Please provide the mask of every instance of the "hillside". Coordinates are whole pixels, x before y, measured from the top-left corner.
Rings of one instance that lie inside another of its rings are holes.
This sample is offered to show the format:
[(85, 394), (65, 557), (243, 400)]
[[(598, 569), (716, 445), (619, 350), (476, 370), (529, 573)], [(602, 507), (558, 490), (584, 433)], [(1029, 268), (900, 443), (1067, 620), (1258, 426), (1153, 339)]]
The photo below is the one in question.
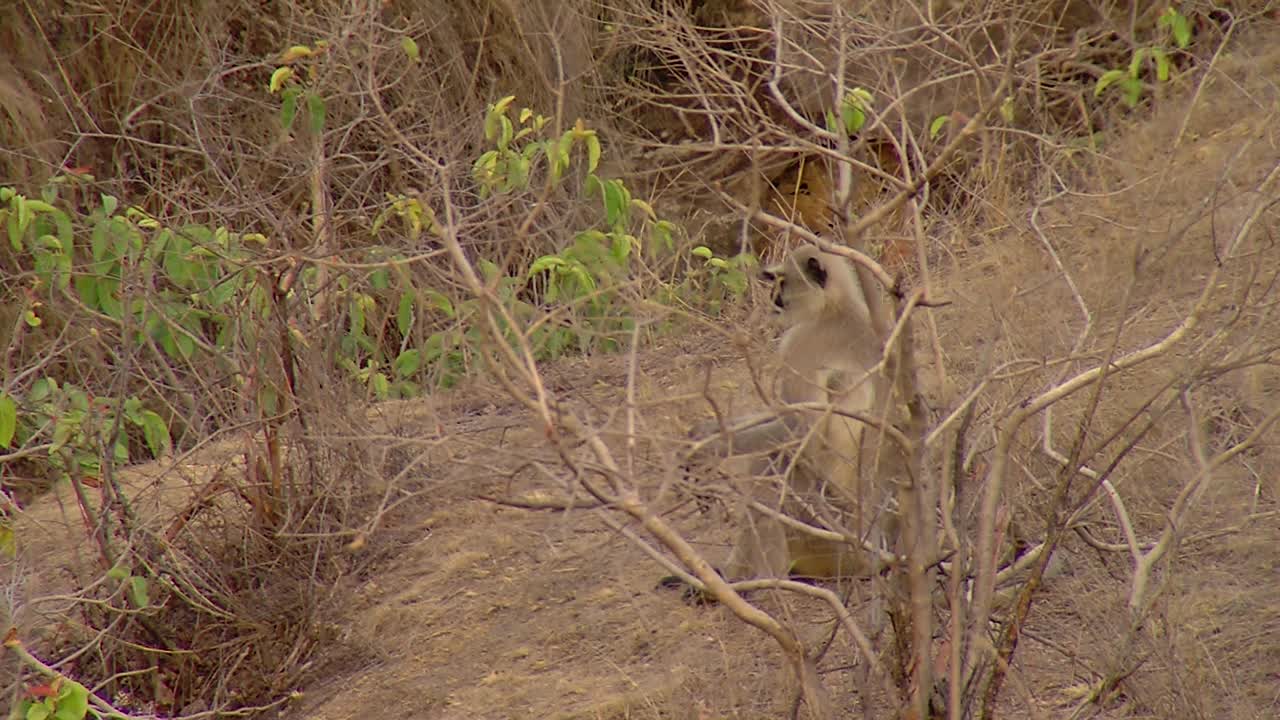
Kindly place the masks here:
[[(863, 717), (1260, 718), (1280, 716), (1280, 303), (1280, 42), (1273, 4), (1040, 8), (931, 2), (851, 16), (818, 3), (605, 3), (460, 4), (450, 8), (227, 3), (95, 9), (81, 28), (73, 4), (29, 5), (3, 30), (0, 207), (12, 240), (3, 252), (0, 413), (0, 584), (8, 633), (0, 680), (13, 711), (57, 716), (358, 718), (391, 713), (433, 718), (690, 718)], [(710, 416), (773, 408), (776, 332), (759, 265), (813, 240), (853, 249), (893, 282), (878, 293), (897, 329), (879, 339), (919, 394), (899, 432), (916, 450), (913, 482), (894, 486), (899, 508), (919, 500), (936, 546), (928, 555), (902, 537), (902, 562), (878, 578), (752, 590), (742, 603), (694, 604), (657, 582), (674, 567), (698, 575), (681, 545), (719, 567), (742, 523), (740, 477), (689, 474), (687, 430)], [(838, 101), (818, 75), (838, 65), (859, 83)]]

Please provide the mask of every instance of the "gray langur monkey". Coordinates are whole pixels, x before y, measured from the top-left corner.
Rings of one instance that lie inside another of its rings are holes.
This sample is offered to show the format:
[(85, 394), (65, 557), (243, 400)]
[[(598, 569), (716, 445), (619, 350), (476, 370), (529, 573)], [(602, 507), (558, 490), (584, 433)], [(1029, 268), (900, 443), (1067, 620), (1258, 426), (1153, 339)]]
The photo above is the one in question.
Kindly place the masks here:
[[(883, 344), (875, 331), (863, 290), (850, 260), (806, 245), (763, 273), (763, 278), (774, 283), (773, 300), (784, 330), (780, 342), (779, 400), (786, 405), (808, 405), (731, 420), (724, 429), (714, 420), (696, 427), (692, 435), (706, 438), (693, 462), (728, 458), (728, 473), (749, 482), (746, 498), (807, 524), (844, 535), (841, 541), (817, 536), (749, 505), (741, 517), (743, 525), (722, 574), (729, 580), (788, 577), (831, 578), (870, 575), (883, 568), (879, 547), (893, 550), (900, 527), (893, 506), (893, 477), (905, 467), (899, 446), (877, 428), (849, 415), (891, 422), (901, 413), (891, 382), (879, 366)], [(667, 577), (662, 585), (675, 586), (680, 581)]]

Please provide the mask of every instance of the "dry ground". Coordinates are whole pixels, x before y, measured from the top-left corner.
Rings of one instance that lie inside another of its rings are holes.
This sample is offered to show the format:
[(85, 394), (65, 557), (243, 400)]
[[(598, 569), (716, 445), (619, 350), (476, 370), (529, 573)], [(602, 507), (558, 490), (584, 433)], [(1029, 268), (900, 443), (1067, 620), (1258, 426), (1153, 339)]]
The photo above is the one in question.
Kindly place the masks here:
[[(486, 500), (550, 487), (526, 461), (542, 458), (556, 466), (525, 413), (493, 389), (477, 385), (469, 398), (458, 392), (429, 401), (380, 405), (370, 413), (376, 427), (410, 442), (405, 453), (426, 455), (414, 477), (422, 491), (387, 531), (401, 549), (348, 589), (301, 694), (284, 716), (328, 720), (390, 715), (435, 718), (777, 718), (789, 713), (788, 677), (770, 641), (720, 609), (688, 607), (674, 594), (654, 591), (660, 568), (589, 510), (555, 512), (514, 509)], [(1163, 645), (1097, 717), (1267, 718), (1280, 716), (1280, 521), (1276, 516), (1280, 457), (1272, 436), (1261, 450), (1223, 472), (1201, 501), (1203, 510), (1163, 581), (1167, 588), (1156, 613)], [(1104, 324), (1125, 282), (1134, 245), (1175, 224), (1177, 215), (1217, 192), (1227, 197), (1212, 219), (1217, 228), (1234, 229), (1257, 181), (1280, 161), (1280, 51), (1266, 38), (1224, 60), (1190, 120), (1182, 122), (1191, 90), (1163, 98), (1156, 116), (1108, 140), (1118, 164), (1082, 158), (1072, 182), (1092, 190), (1051, 205), (1040, 220)], [(1080, 322), (1060, 277), (1027, 227), (1028, 204), (1008, 203), (1008, 226), (983, 230), (954, 228), (941, 266), (942, 286), (956, 304), (936, 314), (949, 373), (963, 383), (973, 378), (982, 349), (993, 342), (1005, 356), (1051, 357), (1069, 347)], [(1110, 643), (1124, 629), (1124, 560), (1067, 544), (1072, 573), (1051, 586), (1034, 609), (1008, 697), (1010, 717), (1062, 717), (1113, 658)], [(704, 364), (715, 363), (715, 383), (729, 382), (746, 398), (749, 378), (733, 352), (707, 353), (717, 335), (706, 331), (668, 340), (638, 354), (642, 434), (677, 435), (698, 414)], [(1149, 308), (1131, 328), (1127, 344), (1156, 337), (1174, 323), (1211, 259), (1211, 244), (1186, 245), (1156, 260), (1134, 293)], [(627, 358), (566, 361), (548, 369), (549, 384), (602, 422), (623, 406)], [(1141, 532), (1157, 529), (1179, 485), (1175, 467), (1152, 454), (1121, 477)], [(31, 598), (60, 584), (46, 571), (70, 562), (77, 523), (50, 498), (26, 517), (49, 541), (29, 551), (27, 566), (47, 569), (24, 589)], [(1225, 378), (1209, 399), (1227, 412), (1272, 412), (1280, 401), (1275, 372)], [(836, 696), (856, 708), (860, 675), (839, 641), (822, 662)], [(675, 517), (715, 559), (726, 550), (723, 518), (682, 508)], [(176, 492), (210, 468), (229, 464), (230, 446), (206, 448), (183, 473), (166, 474)], [(658, 444), (643, 443), (636, 458), (658, 488), (670, 463)], [(1013, 488), (1014, 495), (1035, 496), (1034, 476)], [(806, 626), (806, 640), (821, 642), (827, 626)], [(766, 599), (767, 606), (795, 612), (795, 600)], [(159, 472), (142, 468), (132, 475), (135, 484)], [(1265, 329), (1274, 344), (1280, 333), (1274, 320)], [(1205, 220), (1194, 231), (1212, 237)]]

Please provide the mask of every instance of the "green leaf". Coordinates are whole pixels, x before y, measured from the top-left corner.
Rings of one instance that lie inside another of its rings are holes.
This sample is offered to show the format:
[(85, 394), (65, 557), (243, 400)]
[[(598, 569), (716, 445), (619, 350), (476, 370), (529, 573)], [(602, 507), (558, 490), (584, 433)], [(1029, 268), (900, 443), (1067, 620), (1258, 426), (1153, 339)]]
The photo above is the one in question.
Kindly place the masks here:
[(641, 209), (651, 221), (657, 221), (657, 216), (652, 206), (647, 201), (632, 198), (630, 202), (631, 206)]
[(420, 60), (420, 52), (417, 42), (411, 37), (406, 35), (401, 38), (401, 47), (410, 60), (415, 63)]
[(508, 171), (504, 189), (508, 191), (514, 189), (523, 189), (527, 187), (530, 164), (529, 160), (520, 155), (514, 155), (509, 159), (508, 166)]
[(839, 124), (835, 114), (829, 110), (824, 112), (825, 129), (832, 134), (837, 134), (839, 131)]
[(25, 207), (33, 219), (36, 213), (44, 213), (55, 212), (56, 210), (53, 206), (41, 200), (27, 199), (25, 202)]
[(65, 446), (70, 439), (73, 432), (76, 428), (74, 424), (67, 421), (65, 416), (55, 419), (54, 429), (51, 446), (49, 450), (50, 455), (56, 454), (58, 450)]
[(17, 217), (16, 213), (11, 210), (0, 210), (0, 216), (4, 217), (8, 236), (10, 240), (11, 245), (15, 251), (20, 252), (24, 249), (22, 238), (22, 234), (18, 226)]
[[(64, 393), (71, 408), (81, 412), (80, 418), (90, 410), (90, 403), (88, 395), (84, 390), (76, 386), (69, 384), (64, 384)], [(101, 398), (107, 405), (112, 405), (109, 399), (105, 398)]]
[(552, 255), (538, 257), (531, 265), (527, 274), (529, 278), (539, 274), (545, 271), (562, 267), (566, 265), (566, 261), (560, 257)]
[(296, 118), (298, 98), (301, 93), (301, 89), (297, 87), (290, 87), (282, 95), (282, 103), (280, 117), (281, 126), (286, 130), (290, 130)]
[[(860, 87), (855, 87), (847, 93), (841, 102), (840, 111), (840, 118), (845, 134), (851, 135), (857, 133), (866, 125), (866, 110), (871, 104), (873, 97), (869, 91)], [(835, 120), (829, 117), (828, 124), (834, 124)]]
[(20, 234), (25, 234), (31, 220), (31, 213), (27, 203), (26, 197), (22, 195), (16, 195), (13, 200), (13, 212), (16, 213), (17, 224)]
[(486, 114), (484, 129), (486, 139), (490, 141), (497, 141), (501, 127), (501, 123), (504, 118), (507, 109), (516, 97), (512, 95), (502, 98), (491, 106)]
[(493, 111), (499, 115), (504, 115), (509, 107), (515, 99), (515, 95), (509, 95), (502, 98), (494, 104)]
[(606, 214), (606, 223), (612, 227), (618, 227), (627, 221), (629, 215), (630, 195), (621, 181), (616, 179), (611, 179), (604, 182), (604, 206)]
[(413, 325), (415, 304), (416, 298), (413, 292), (408, 290), (401, 293), (398, 303), (396, 318), (397, 328), (402, 337), (407, 337)]
[(674, 237), (676, 226), (670, 222), (665, 220), (661, 220), (653, 225), (651, 232), (651, 247), (655, 247), (671, 251), (674, 247)]
[(547, 141), (539, 141), (526, 143), (519, 152), (520, 156), (532, 163), (532, 162), (539, 152), (546, 152)]
[(143, 410), (141, 414), (143, 434), (146, 442), (154, 457), (158, 459), (169, 454), (171, 447), (171, 439), (168, 427), (163, 418), (153, 410)]
[(57, 697), (57, 710), (54, 715), (56, 720), (82, 720), (88, 712), (89, 692), (84, 686), (77, 682), (64, 678)]
[(238, 276), (231, 276), (225, 278), (220, 282), (209, 290), (207, 296), (209, 308), (219, 308), (225, 305), (233, 299), (240, 288), (240, 281)]
[(394, 371), (398, 377), (403, 378), (409, 377), (416, 372), (421, 367), (422, 359), (421, 352), (417, 349), (409, 349), (399, 354), (393, 364)]
[(326, 117), (326, 107), (323, 99), (318, 93), (312, 92), (306, 93), (306, 99), (310, 125), (310, 131), (314, 134), (318, 135), (322, 133), (324, 128)]
[(588, 172), (593, 173), (596, 171), (601, 154), (601, 146), (598, 137), (593, 133), (587, 136), (585, 140), (588, 154)]
[(127, 218), (135, 222), (137, 226), (146, 229), (156, 229), (160, 227), (160, 222), (138, 206), (131, 206), (126, 213)]
[(28, 707), (25, 720), (47, 720), (52, 714), (52, 712), (47, 702), (33, 703)]
[(128, 586), (128, 592), (130, 600), (137, 609), (145, 609), (149, 604), (148, 584), (145, 578), (137, 576), (132, 576)]
[(873, 94), (868, 90), (862, 87), (855, 87), (848, 92), (847, 98), (857, 103), (859, 107), (866, 108), (870, 106), (873, 102), (874, 98)]
[(479, 182), (486, 185), (492, 183), (495, 174), (499, 156), (498, 152), (493, 149), (484, 153), (477, 159), (473, 165), (472, 172), (473, 177)]
[(932, 121), (929, 127), (929, 135), (930, 139), (936, 139), (937, 136), (950, 120), (950, 115), (940, 115)]
[(595, 280), (587, 270), (581, 264), (574, 264), (568, 268), (571, 275), (577, 283), (581, 296), (595, 290), (597, 286)]
[(1156, 62), (1157, 70), (1157, 79), (1161, 82), (1168, 82), (1170, 75), (1170, 61), (1167, 54), (1162, 50), (1158, 48), (1153, 48), (1151, 53)]
[(60, 240), (53, 235), (47, 234), (41, 234), (36, 240), (34, 247), (40, 250), (53, 254), (61, 254), (63, 249)]
[(349, 332), (353, 335), (361, 335), (364, 333), (365, 321), (365, 316), (363, 304), (354, 299), (348, 304)]
[(118, 280), (103, 278), (96, 281), (96, 294), (97, 306), (103, 313), (116, 320), (122, 320), (124, 308), (117, 295), (120, 284)]
[(563, 173), (568, 167), (570, 163), (570, 152), (574, 139), (573, 131), (566, 131), (561, 137), (556, 145), (556, 165), (553, 171), (553, 180), (558, 182)]
[(486, 140), (492, 142), (497, 139), (500, 126), (500, 113), (496, 112), (495, 108), (491, 107), (487, 113), (484, 123), (483, 129)]
[(1134, 53), (1129, 66), (1129, 76), (1134, 78), (1138, 77), (1141, 71), (1141, 67), (1149, 52), (1149, 48), (1138, 48)]
[(445, 340), (444, 333), (434, 333), (428, 337), (424, 346), (425, 352), (423, 359), (428, 363), (434, 363), (445, 353)]
[(0, 393), (0, 448), (7, 448), (15, 435), (17, 424), (17, 405), (14, 399), (5, 393)]
[(72, 275), (72, 258), (70, 254), (63, 253), (58, 255), (55, 259), (55, 263), (58, 275), (58, 288), (63, 291), (67, 291)]
[(376, 217), (371, 227), (370, 234), (376, 237), (381, 228), (396, 210), (394, 207), (389, 207), (382, 210)]
[(505, 114), (499, 117), (500, 133), (497, 143), (498, 149), (506, 149), (509, 145), (514, 135), (514, 127), (510, 119)]
[(705, 246), (696, 246), (691, 252), (691, 254), (697, 257), (705, 259), (709, 259), (713, 257), (713, 251)]
[(141, 400), (136, 396), (131, 396), (124, 401), (123, 410), (127, 419), (136, 426), (140, 427), (143, 425), (142, 414), (143, 408)]
[(1184, 49), (1189, 45), (1191, 38), (1191, 29), (1187, 17), (1172, 7), (1168, 7), (1158, 20), (1158, 28), (1169, 28), (1172, 32), (1174, 41), (1178, 48)]
[(599, 244), (608, 238), (607, 234), (595, 229), (591, 229), (580, 232), (575, 236), (575, 243), (572, 249), (574, 252), (584, 258), (598, 256), (599, 252)]
[(195, 344), (193, 339), (185, 333), (181, 333), (174, 336), (174, 342), (182, 360), (188, 360), (195, 354)]
[(15, 558), (17, 549), (16, 536), (12, 528), (7, 524), (0, 522), (0, 556), (6, 557), (11, 560)]
[(1180, 49), (1186, 49), (1190, 43), (1191, 37), (1191, 30), (1188, 18), (1180, 13), (1177, 13), (1173, 23), (1173, 33), (1175, 42)]
[(288, 80), (292, 78), (294, 73), (291, 67), (278, 67), (272, 74), (269, 83), (269, 93), (274, 94), (280, 90)]
[(106, 258), (107, 251), (112, 247), (111, 239), (113, 228), (115, 221), (112, 219), (105, 219), (96, 223), (91, 231), (90, 244), (91, 252), (92, 256), (95, 261), (101, 261), (105, 258), (111, 260), (115, 258)]
[(1094, 95), (1095, 98), (1099, 97), (1109, 86), (1125, 78), (1126, 74), (1123, 70), (1113, 69), (1104, 73), (1099, 78), (1095, 86)]
[(384, 373), (379, 372), (373, 374), (370, 379), (370, 385), (376, 397), (380, 399), (384, 399), (388, 396), (390, 388), (390, 381)]
[(49, 398), (52, 394), (58, 390), (58, 383), (54, 378), (48, 377), (37, 379), (33, 384), (28, 394), (28, 400), (33, 403), (39, 403), (44, 401)]
[(455, 318), (457, 313), (452, 303), (449, 298), (438, 291), (434, 290), (427, 290), (425, 294), (427, 298), (432, 304), (449, 318)]
[(1014, 104), (1014, 100), (1012, 96), (1008, 96), (1001, 104), (999, 110), (1001, 116), (1005, 123), (1010, 124), (1015, 120)]
[(640, 247), (640, 240), (633, 235), (626, 233), (612, 233), (611, 254), (618, 265), (625, 265), (626, 261), (630, 256), (632, 250)]
[(1127, 106), (1131, 108), (1135, 107), (1140, 99), (1143, 88), (1143, 85), (1140, 79), (1130, 77), (1125, 79), (1120, 83), (1125, 93), (1125, 102)]
[(145, 257), (149, 260), (154, 260), (160, 257), (167, 245), (173, 239), (173, 231), (166, 228), (154, 235), (146, 250)]
[(67, 214), (59, 211), (50, 214), (55, 223), (57, 236), (59, 237), (65, 250), (69, 255), (72, 251), (74, 234), (70, 219)]
[(842, 118), (846, 132), (850, 135), (854, 134), (861, 130), (866, 121), (866, 116), (864, 111), (859, 105), (847, 102), (842, 108)]
[(262, 413), (268, 416), (276, 415), (279, 411), (279, 402), (277, 393), (274, 387), (265, 384), (259, 387), (258, 396), (258, 404)]
[(104, 213), (108, 217), (113, 215), (118, 206), (118, 199), (113, 196), (103, 193), (101, 196), (102, 205)]

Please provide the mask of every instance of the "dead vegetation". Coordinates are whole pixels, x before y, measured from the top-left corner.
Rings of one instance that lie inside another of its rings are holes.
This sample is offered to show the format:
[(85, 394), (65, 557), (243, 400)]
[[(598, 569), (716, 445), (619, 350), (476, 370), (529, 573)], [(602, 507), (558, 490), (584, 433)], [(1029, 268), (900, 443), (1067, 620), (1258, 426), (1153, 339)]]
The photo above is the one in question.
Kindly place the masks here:
[[(0, 24), (0, 183), (32, 196), (60, 172), (94, 177), (58, 198), (86, 214), (105, 192), (174, 228), (198, 224), (266, 238), (234, 261), (247, 299), (267, 308), (216, 354), (179, 357), (72, 295), (41, 286), (30, 255), (0, 242), (3, 395), (25, 399), (42, 376), (105, 398), (135, 398), (166, 420), (174, 452), (143, 466), (141, 428), (123, 459), (106, 440), (84, 441), (95, 463), (49, 461), (54, 423), (0, 452), (4, 523), (17, 548), (4, 576), (9, 650), (0, 679), (14, 705), (71, 677), (94, 691), (94, 713), (200, 717), (265, 712), (338, 719), (403, 707), (429, 717), (1185, 717), (1274, 717), (1280, 622), (1276, 607), (1278, 354), (1276, 219), (1280, 56), (1272, 3), (1185, 4), (1194, 43), (1176, 50), (1160, 3), (909, 3), (859, 12), (825, 2), (652, 1), (492, 3), (75, 3), (19, 3)], [(883, 298), (909, 333), (879, 338), (914, 371), (917, 480), (899, 499), (940, 534), (936, 545), (893, 548), (905, 561), (880, 581), (813, 586), (782, 582), (743, 596), (714, 576), (735, 523), (731, 490), (680, 475), (685, 428), (708, 413), (771, 405), (764, 311), (748, 299), (711, 322), (667, 287), (696, 270), (690, 246), (773, 255), (814, 239), (859, 251), (866, 272), (892, 279)], [(563, 249), (599, 212), (538, 173), (524, 191), (482, 194), (469, 167), (483, 149), (486, 105), (511, 92), (565, 133), (580, 116), (606, 141), (601, 176), (618, 176), (686, 234), (617, 283), (638, 329), (614, 334), (623, 352), (547, 360), (503, 328), (545, 325), (591, 331), (584, 306), (533, 297), (526, 317), (480, 262), (517, 281), (532, 259)], [(422, 399), (373, 403), (377, 369), (439, 337), (455, 338), (458, 354), (413, 376)], [(323, 130), (280, 126), (280, 98), (265, 87), (291, 45), (312, 51), (292, 67), (324, 105)], [(1147, 59), (1136, 110), (1095, 86), (1100, 77), (1156, 45), (1169, 50), (1169, 81)], [(705, 581), (727, 609), (690, 607), (652, 587), (663, 571), (654, 556)], [(415, 199), (437, 225), (377, 224), (394, 197)], [(842, 104), (856, 86), (871, 95), (852, 134)], [(869, 598), (884, 597), (897, 624), (875, 633)], [(411, 326), (398, 322), (397, 292), (417, 292)], [(99, 259), (78, 239), (77, 273)], [(429, 291), (470, 307), (447, 315)], [(369, 299), (358, 337), (351, 307)], [(197, 337), (218, 344), (209, 318)]]

